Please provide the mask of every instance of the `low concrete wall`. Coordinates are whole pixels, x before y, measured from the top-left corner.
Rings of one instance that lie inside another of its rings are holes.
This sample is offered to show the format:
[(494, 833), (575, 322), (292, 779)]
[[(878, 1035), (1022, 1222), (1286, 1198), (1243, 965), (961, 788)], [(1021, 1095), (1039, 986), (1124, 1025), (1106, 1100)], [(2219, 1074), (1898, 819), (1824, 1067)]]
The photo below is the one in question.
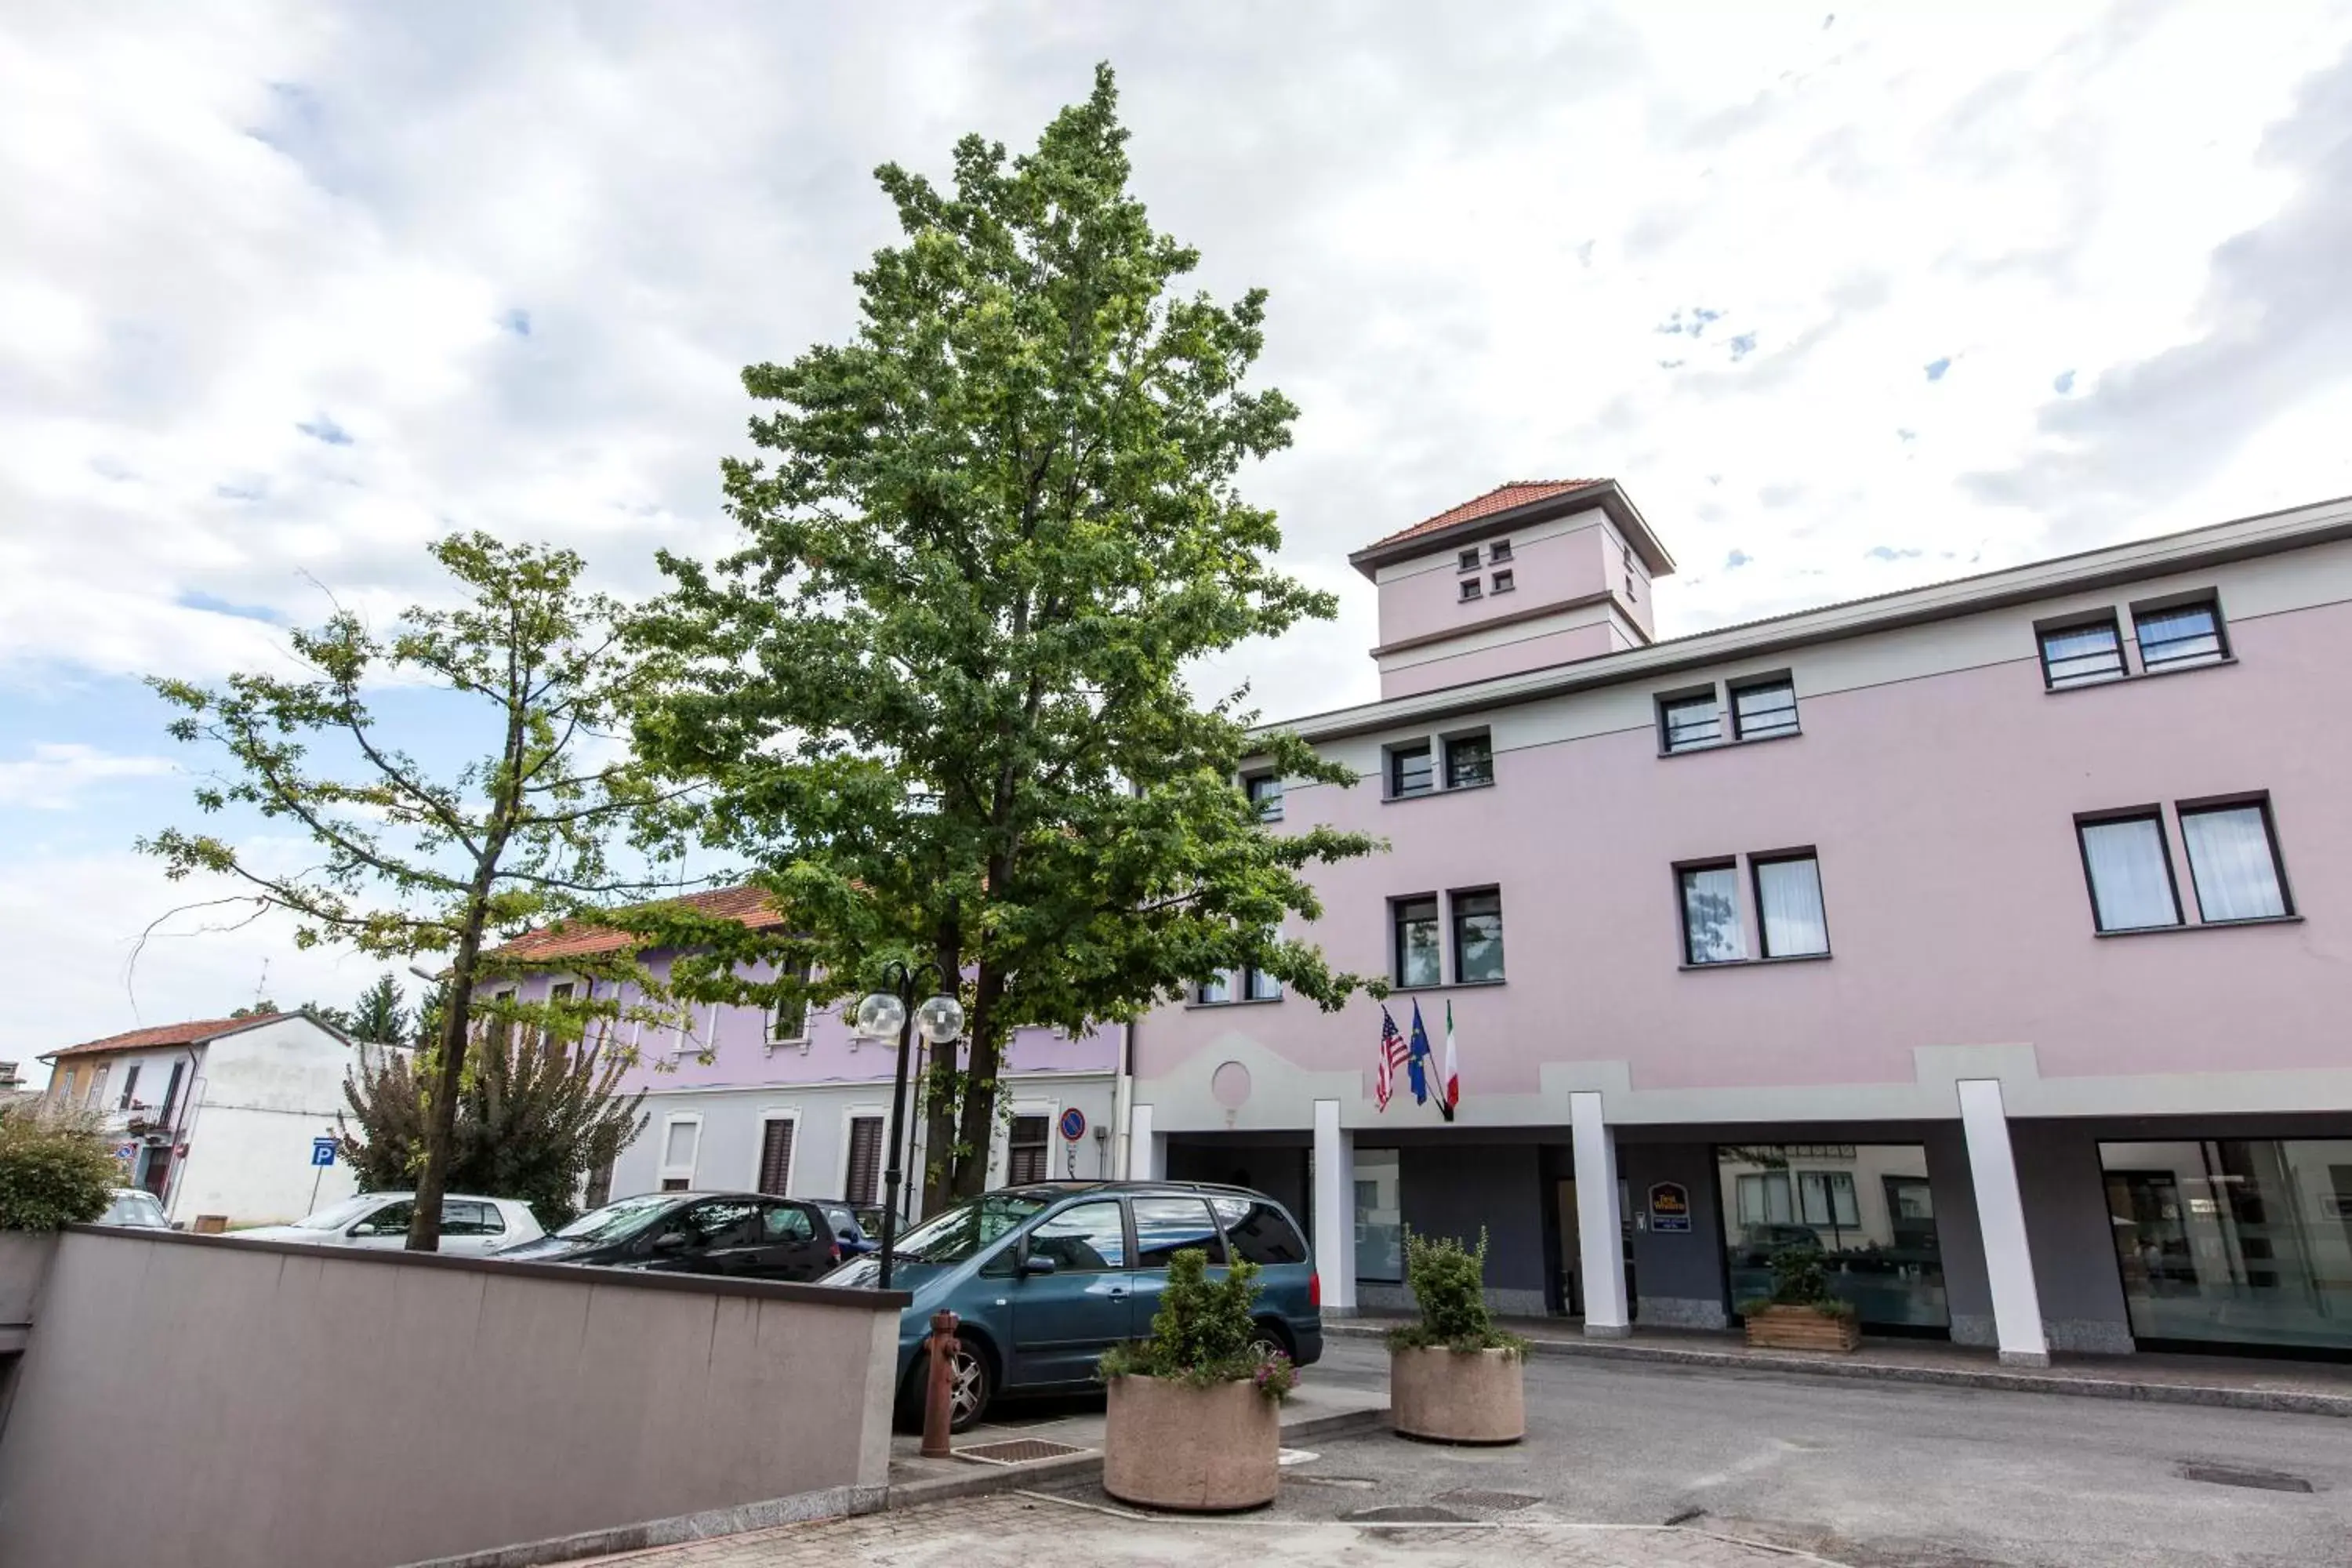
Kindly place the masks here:
[(68, 1568), (301, 1563), (308, 1568), (378, 1568), (819, 1491), (877, 1491), (887, 1483), (892, 1373), (903, 1293), (861, 1291), (77, 1227), (60, 1240), (0, 1445), (0, 1562)]

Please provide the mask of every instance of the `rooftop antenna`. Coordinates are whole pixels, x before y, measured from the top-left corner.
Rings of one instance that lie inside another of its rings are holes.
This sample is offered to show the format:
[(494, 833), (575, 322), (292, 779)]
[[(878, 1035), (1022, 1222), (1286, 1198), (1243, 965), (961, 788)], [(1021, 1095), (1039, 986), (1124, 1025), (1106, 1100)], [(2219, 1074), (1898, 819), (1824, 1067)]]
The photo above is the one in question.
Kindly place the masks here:
[(268, 967), (268, 958), (265, 955), (261, 963), (260, 973), (254, 996), (254, 1007), (258, 1009), (267, 993), (267, 978)]

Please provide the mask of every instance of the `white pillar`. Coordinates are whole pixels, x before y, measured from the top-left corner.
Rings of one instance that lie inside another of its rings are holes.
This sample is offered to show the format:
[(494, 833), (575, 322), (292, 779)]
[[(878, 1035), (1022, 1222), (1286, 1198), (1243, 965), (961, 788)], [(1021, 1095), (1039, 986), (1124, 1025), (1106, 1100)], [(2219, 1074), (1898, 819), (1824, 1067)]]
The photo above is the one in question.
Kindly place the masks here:
[(1152, 1106), (1139, 1103), (1131, 1106), (1129, 1110), (1129, 1153), (1130, 1166), (1128, 1180), (1158, 1180), (1163, 1178), (1165, 1168), (1164, 1141), (1152, 1131)]
[(1314, 1102), (1314, 1189), (1313, 1195), (1316, 1263), (1323, 1310), (1339, 1313), (1351, 1312), (1356, 1307), (1354, 1241), (1355, 1224), (1352, 1134), (1341, 1129), (1339, 1100), (1318, 1100)]
[(2000, 1362), (2011, 1364), (2047, 1366), (2049, 1358), (2000, 1080), (1970, 1079), (1958, 1083), (1958, 1099), (1993, 1306)]
[(1593, 1337), (1624, 1337), (1631, 1331), (1626, 1298), (1618, 1179), (1612, 1134), (1604, 1119), (1602, 1095), (1597, 1091), (1574, 1091), (1570, 1096), (1574, 1167), (1576, 1173), (1580, 1272), (1584, 1302), (1584, 1334)]

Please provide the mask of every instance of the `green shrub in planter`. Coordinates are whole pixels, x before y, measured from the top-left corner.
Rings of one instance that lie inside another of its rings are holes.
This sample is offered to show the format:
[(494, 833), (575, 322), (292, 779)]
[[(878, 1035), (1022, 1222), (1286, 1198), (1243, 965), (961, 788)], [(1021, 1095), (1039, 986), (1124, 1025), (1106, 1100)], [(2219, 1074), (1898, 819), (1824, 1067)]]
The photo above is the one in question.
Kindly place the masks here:
[(1526, 1341), (1495, 1327), (1484, 1294), (1483, 1277), (1488, 1240), (1483, 1229), (1476, 1248), (1470, 1249), (1453, 1237), (1432, 1238), (1409, 1231), (1406, 1237), (1406, 1279), (1421, 1314), (1420, 1321), (1392, 1330), (1388, 1338), (1392, 1347), (1402, 1349), (1445, 1348), (1465, 1353), (1501, 1349), (1523, 1355)]
[(1832, 1294), (1823, 1254), (1818, 1247), (1797, 1243), (1778, 1249), (1769, 1259), (1774, 1284), (1769, 1296), (1738, 1303), (1742, 1317), (1752, 1316), (1762, 1308), (1769, 1306), (1801, 1307), (1828, 1317), (1851, 1318), (1856, 1313), (1853, 1305)]
[(39, 1100), (0, 1107), (0, 1230), (54, 1231), (67, 1225), (92, 1221), (104, 1213), (122, 1179), (121, 1166), (113, 1160), (94, 1119), (76, 1111), (54, 1110)]
[(1190, 1249), (1174, 1253), (1148, 1341), (1114, 1346), (1099, 1360), (1098, 1375), (1106, 1382), (1126, 1375), (1139, 1375), (1201, 1387), (1225, 1382), (1252, 1382), (1270, 1399), (1285, 1398), (1297, 1383), (1296, 1366), (1279, 1351), (1262, 1356), (1257, 1352), (1258, 1331), (1250, 1309), (1258, 1292), (1258, 1265), (1244, 1260), (1231, 1265), (1222, 1281), (1207, 1279), (1205, 1251)]

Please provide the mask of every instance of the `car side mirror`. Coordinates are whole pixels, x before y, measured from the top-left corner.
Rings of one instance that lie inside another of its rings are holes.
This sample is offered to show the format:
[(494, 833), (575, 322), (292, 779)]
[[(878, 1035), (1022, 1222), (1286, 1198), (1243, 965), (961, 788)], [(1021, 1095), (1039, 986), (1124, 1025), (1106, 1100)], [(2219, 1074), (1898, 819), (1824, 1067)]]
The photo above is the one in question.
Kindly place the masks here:
[(688, 1237), (683, 1232), (674, 1230), (664, 1233), (654, 1238), (651, 1244), (652, 1250), (658, 1252), (671, 1252), (683, 1250), (688, 1243)]
[(1023, 1277), (1053, 1275), (1057, 1270), (1057, 1261), (1049, 1256), (1024, 1253), (1019, 1262), (1018, 1270)]

